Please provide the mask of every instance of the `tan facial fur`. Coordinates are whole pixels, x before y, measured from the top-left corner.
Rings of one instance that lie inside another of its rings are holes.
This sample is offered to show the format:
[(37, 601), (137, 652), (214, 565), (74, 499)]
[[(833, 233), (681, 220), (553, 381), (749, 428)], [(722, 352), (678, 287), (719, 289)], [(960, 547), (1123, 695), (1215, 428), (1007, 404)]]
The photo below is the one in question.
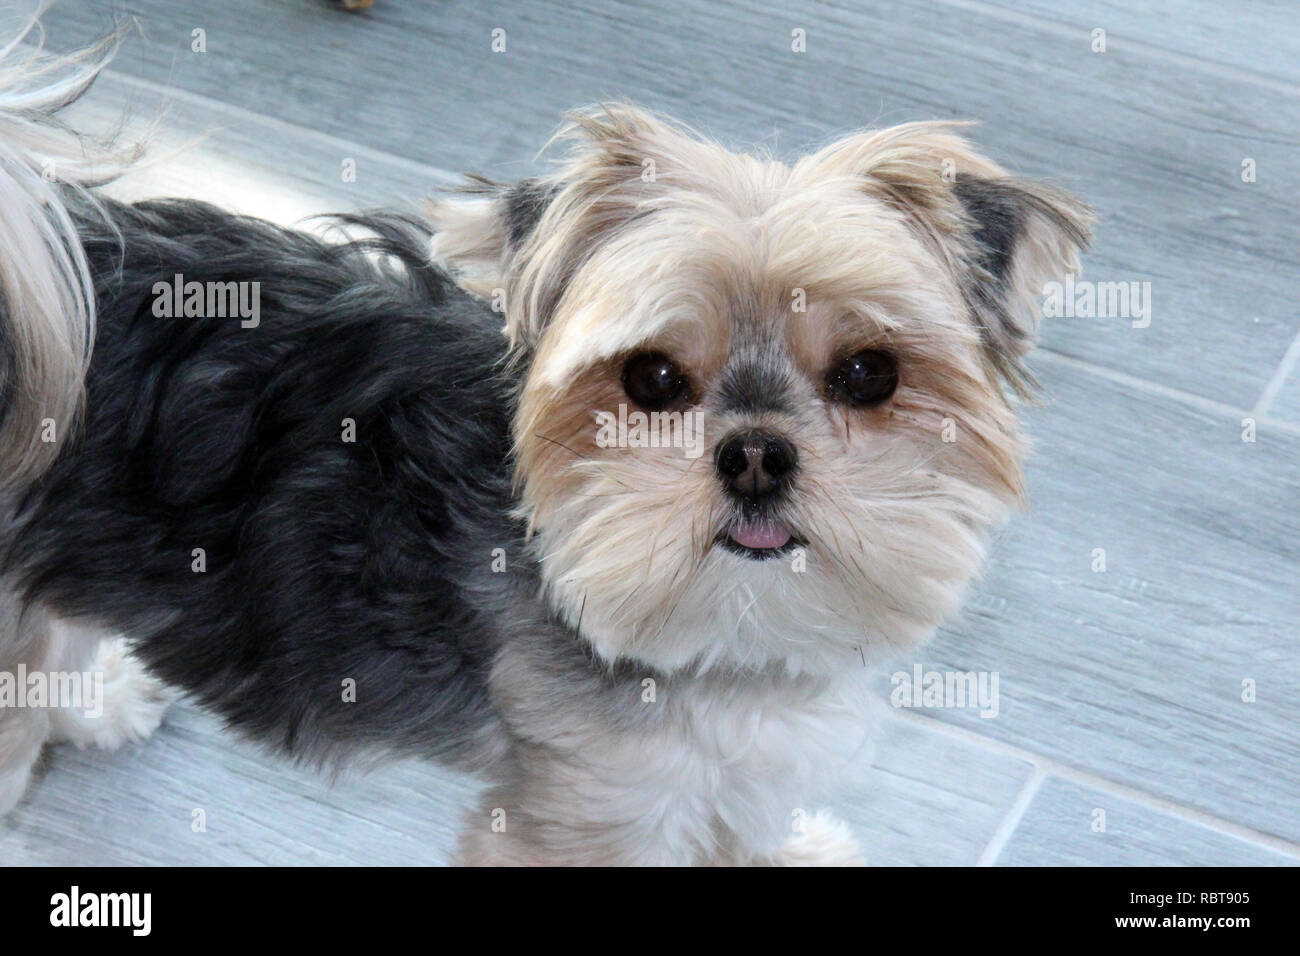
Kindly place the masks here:
[[(1019, 361), (1034, 336), (1034, 296), (1044, 280), (1077, 269), (1076, 252), (1086, 233), (1086, 210), (1051, 188), (1014, 182), (942, 124), (917, 124), (851, 136), (792, 165), (735, 153), (629, 106), (579, 113), (565, 132), (574, 149), (555, 173), (533, 184), (536, 213), (521, 231), (504, 192), (435, 204), (436, 256), (476, 295), (504, 294), (508, 334), (526, 371), (516, 423), (517, 480), (551, 604), (607, 659), (630, 658), (655, 667), (784, 667), (792, 672), (835, 670), (856, 657), (855, 648), (898, 648), (923, 640), (953, 609), (983, 559), (985, 535), (1021, 497), (1023, 447), (1002, 378), (1019, 389), (1029, 380)], [(734, 554), (716, 543), (736, 511), (713, 468), (716, 448), (729, 434), (756, 426), (783, 436), (797, 449), (798, 465), (780, 507), (781, 520), (805, 546), (764, 562)], [(682, 448), (600, 447), (595, 413), (636, 409), (619, 380), (625, 358), (640, 351), (659, 351), (675, 360), (691, 382), (686, 408), (702, 415), (704, 453), (692, 459)], [(857, 408), (835, 401), (825, 388), (828, 371), (841, 358), (867, 348), (887, 350), (899, 364), (898, 391), (876, 408)], [(975, 217), (1003, 210), (1016, 238), (1004, 263), (991, 257), (992, 226), (981, 232)], [(960, 198), (948, 170), (977, 183)], [(758, 390), (738, 399), (737, 380)]]

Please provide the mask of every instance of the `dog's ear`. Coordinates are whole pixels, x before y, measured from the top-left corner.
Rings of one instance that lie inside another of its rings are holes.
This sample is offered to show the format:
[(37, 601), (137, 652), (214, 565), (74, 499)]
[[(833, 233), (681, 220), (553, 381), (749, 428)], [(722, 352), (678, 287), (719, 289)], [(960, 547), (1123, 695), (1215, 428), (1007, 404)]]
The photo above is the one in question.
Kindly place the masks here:
[(654, 197), (656, 177), (666, 169), (687, 169), (691, 158), (683, 153), (700, 144), (685, 132), (644, 111), (625, 104), (611, 104), (572, 113), (553, 141), (566, 141), (572, 146), (557, 169), (547, 176), (506, 186), (475, 178), (459, 195), (434, 201), (428, 209), (435, 229), (433, 256), (469, 293), (502, 303), (506, 314), (506, 329), (514, 346), (534, 346), (571, 281), (601, 243), (638, 217), (643, 204)]
[(900, 211), (954, 274), (974, 322), (978, 325), (990, 364), (1015, 389), (1026, 392), (1034, 382), (1022, 360), (1036, 340), (1043, 283), (1079, 270), (1078, 255), (1088, 244), (1091, 213), (1084, 204), (1050, 185), (1015, 179), (979, 153), (965, 139), (953, 132), (954, 123), (912, 123), (850, 136), (809, 159), (819, 175), (854, 175), (872, 192)]
[(1035, 384), (1022, 359), (1036, 342), (1044, 282), (1080, 272), (1078, 257), (1089, 242), (1090, 211), (1082, 203), (1051, 185), (1002, 177), (963, 176), (959, 173), (952, 191), (970, 222), (967, 234), (970, 249), (962, 265), (963, 292), (980, 329), (993, 365), (1014, 388), (1025, 393)]
[(433, 259), (451, 273), (467, 292), (486, 299), (503, 296), (511, 261), (533, 232), (555, 190), (554, 186), (530, 178), (511, 185), (496, 183), (480, 177), (471, 177), (467, 185), (452, 196), (431, 201), (426, 208), (434, 226)]

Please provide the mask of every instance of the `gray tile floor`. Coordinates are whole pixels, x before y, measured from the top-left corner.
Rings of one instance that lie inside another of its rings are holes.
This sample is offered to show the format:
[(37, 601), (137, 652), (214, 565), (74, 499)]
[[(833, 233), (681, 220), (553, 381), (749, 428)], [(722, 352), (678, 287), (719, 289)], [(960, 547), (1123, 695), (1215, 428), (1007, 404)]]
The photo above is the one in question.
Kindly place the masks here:
[[(151, 165), (116, 187), (123, 195), (196, 195), (282, 221), (324, 211), (409, 203), (463, 169), (508, 179), (525, 173), (565, 107), (622, 96), (665, 110), (738, 145), (755, 141), (786, 155), (855, 126), (948, 116), (983, 120), (974, 137), (1009, 168), (1062, 181), (1094, 203), (1101, 217), (1086, 279), (1151, 283), (1151, 321), (1070, 318), (1048, 322), (1036, 364), (1046, 401), (1025, 412), (1037, 447), (1030, 474), (1031, 510), (1001, 534), (990, 569), (963, 613), (916, 659), (928, 669), (999, 672), (1000, 711), (990, 720), (969, 709), (893, 712), (872, 768), (848, 810), (876, 864), (1295, 864), (1300, 861), (1300, 303), (1300, 12), (1285, 2), (1128, 4), (1097, 0), (784, 3), (773, 0), (662, 5), (624, 0), (498, 4), (380, 0), (368, 15), (347, 15), (323, 0), (221, 2), (60, 0), (44, 18), (51, 47), (65, 48), (101, 35), (126, 8), (138, 23), (112, 70), (77, 113), (83, 123), (115, 122), (125, 108), (144, 121), (166, 105)], [(419, 763), (397, 765), (330, 783), (221, 734), (212, 719), (182, 705), (151, 742), (113, 755), (57, 748), (25, 805), (0, 824), (2, 863), (442, 863), (475, 783)], [(506, 30), (507, 52), (491, 53), (492, 29)], [(791, 52), (791, 30), (806, 30), (807, 52)], [(193, 30), (204, 30), (207, 53), (191, 52)], [(355, 183), (339, 176), (344, 159), (357, 161)], [(1255, 422), (1255, 442), (1241, 440), (1246, 418)], [(194, 811), (203, 810), (207, 830), (193, 832)], [(1243, 701), (1243, 681), (1254, 681), (1256, 700)]]

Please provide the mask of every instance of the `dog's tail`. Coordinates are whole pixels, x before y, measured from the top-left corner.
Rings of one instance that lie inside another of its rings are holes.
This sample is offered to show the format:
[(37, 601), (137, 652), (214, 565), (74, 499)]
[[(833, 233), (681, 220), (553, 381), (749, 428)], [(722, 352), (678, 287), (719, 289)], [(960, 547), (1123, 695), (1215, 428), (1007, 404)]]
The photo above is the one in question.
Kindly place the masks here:
[(93, 283), (70, 203), (98, 208), (88, 189), (118, 175), (135, 152), (84, 138), (59, 119), (58, 113), (84, 93), (114, 54), (120, 33), (74, 54), (58, 56), (45, 53), (39, 44), (24, 44), (35, 25), (34, 19), (15, 39), (0, 47), (0, 492), (33, 480), (52, 464), (65, 440), (75, 429), (84, 400), (84, 379), (94, 338), (95, 300)]

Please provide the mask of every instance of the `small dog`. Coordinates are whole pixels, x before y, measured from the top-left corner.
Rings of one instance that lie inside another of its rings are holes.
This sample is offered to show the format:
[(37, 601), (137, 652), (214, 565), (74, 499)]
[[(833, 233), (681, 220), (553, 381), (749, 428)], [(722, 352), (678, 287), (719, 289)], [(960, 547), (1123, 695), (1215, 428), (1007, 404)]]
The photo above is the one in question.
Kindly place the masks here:
[[(360, 751), (425, 756), (489, 775), (495, 786), (466, 821), (458, 859), (469, 864), (849, 864), (861, 858), (847, 827), (812, 808), (866, 738), (872, 673), (861, 662), (917, 645), (954, 609), (985, 554), (987, 533), (1021, 500), (1023, 446), (1007, 391), (1027, 391), (1041, 282), (1075, 269), (1090, 219), (1084, 206), (1052, 187), (1010, 178), (945, 124), (919, 123), (851, 135), (792, 164), (735, 152), (628, 104), (575, 112), (560, 136), (572, 148), (548, 175), (506, 186), (480, 180), (431, 204), (430, 222), (383, 214), (346, 221), (365, 234), (336, 243), (190, 201), (111, 203), (82, 175), (85, 148), (53, 120), (105, 61), (32, 89), (56, 64), (36, 56), (0, 92), (1, 502), (0, 673), (80, 670), (106, 636), (110, 685), (99, 724), (54, 708), (0, 708), (0, 811), (14, 806), (47, 739), (114, 744), (152, 730), (173, 684), (247, 734), (323, 764)], [(40, 175), (52, 156), (58, 183)]]

